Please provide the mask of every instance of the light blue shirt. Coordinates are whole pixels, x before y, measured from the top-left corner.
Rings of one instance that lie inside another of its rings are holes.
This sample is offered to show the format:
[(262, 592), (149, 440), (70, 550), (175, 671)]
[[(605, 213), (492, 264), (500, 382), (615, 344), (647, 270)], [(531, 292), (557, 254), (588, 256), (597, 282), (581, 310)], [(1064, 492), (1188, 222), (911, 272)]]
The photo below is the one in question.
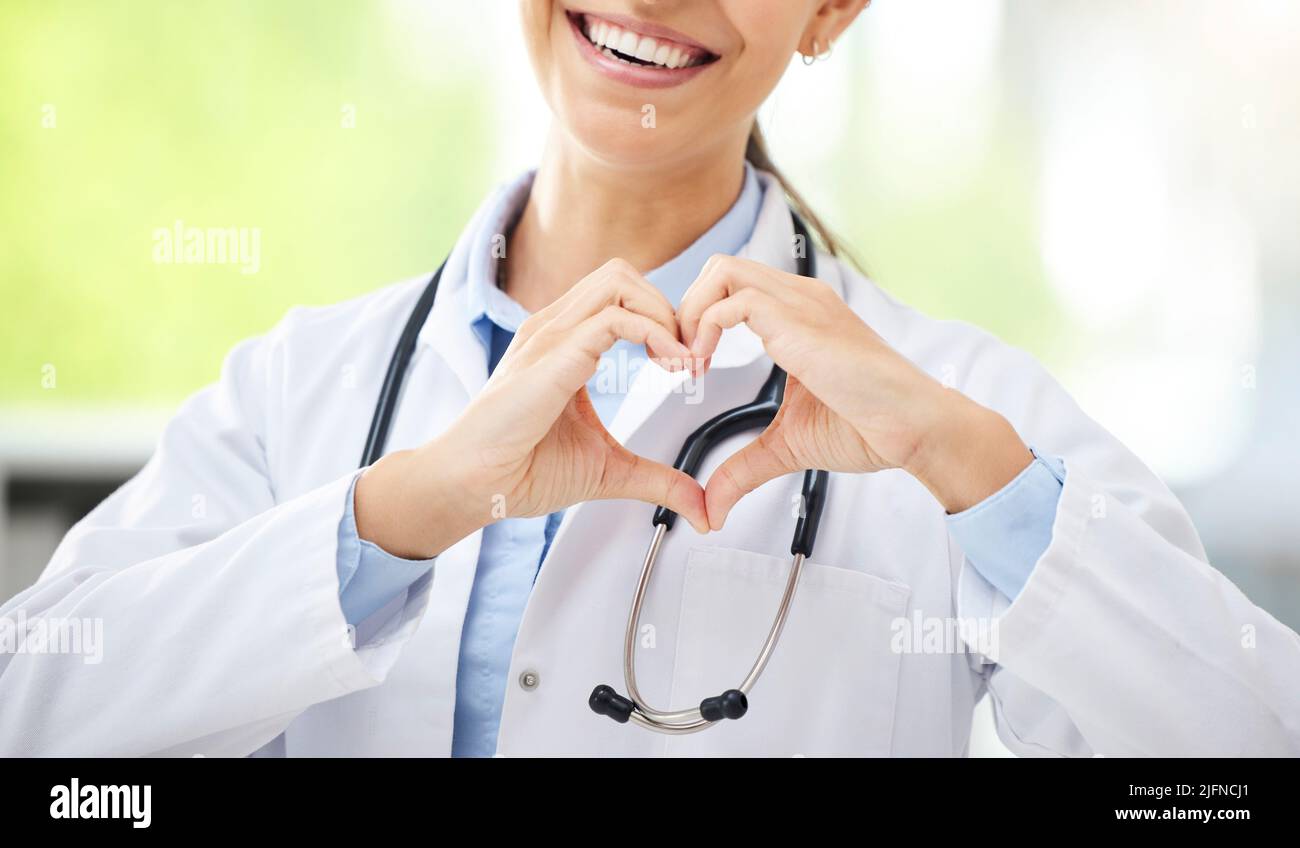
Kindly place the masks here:
[(1053, 526), (1066, 472), (1061, 459), (1040, 457), (1034, 450), (1034, 460), (1015, 478), (1000, 490), (968, 510), (947, 516), (946, 520), (949, 531), (971, 565), (998, 590), (1012, 600), (1018, 597), (1036, 564), (1051, 542)]
[[(479, 558), (462, 630), (457, 676), (452, 755), (485, 757), (494, 755), (513, 647), (524, 609), (563, 512), (542, 517), (505, 519), (484, 528)], [(1002, 490), (971, 509), (948, 518), (948, 527), (974, 567), (1009, 598), (1017, 596), (1049, 542), (1065, 471), (1059, 463), (1038, 459)], [(491, 373), (528, 313), (496, 285), (498, 259), (532, 186), (532, 172), (508, 186), (473, 234), (468, 265), (468, 320), (483, 346)], [(355, 625), (385, 605), (432, 567), (434, 561), (405, 561), (357, 537), (351, 489), (339, 531), (338, 565), (340, 600), (347, 622)], [(762, 205), (763, 187), (747, 163), (742, 191), (732, 208), (708, 231), (676, 258), (645, 275), (676, 307), (710, 255), (738, 253), (749, 241)], [(631, 342), (619, 341), (605, 356), (587, 388), (598, 416), (608, 426), (621, 404), (634, 375), (623, 363), (642, 364), (646, 359)]]

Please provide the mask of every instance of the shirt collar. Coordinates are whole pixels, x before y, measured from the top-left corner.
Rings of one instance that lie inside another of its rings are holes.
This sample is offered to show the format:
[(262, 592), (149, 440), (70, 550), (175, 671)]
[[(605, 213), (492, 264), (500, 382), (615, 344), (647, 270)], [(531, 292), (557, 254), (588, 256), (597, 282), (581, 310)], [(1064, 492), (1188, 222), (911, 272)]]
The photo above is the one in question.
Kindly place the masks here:
[(475, 333), (486, 349), (490, 349), (492, 324), (514, 333), (528, 316), (528, 311), (497, 286), (499, 260), (505, 256), (507, 237), (522, 212), (532, 187), (536, 171), (530, 170), (499, 189), (471, 236), (471, 248), (468, 254), (466, 301), (467, 317)]
[[(528, 171), (499, 189), (472, 234), (466, 270), (466, 317), (480, 341), (490, 350), (493, 325), (513, 334), (530, 313), (497, 286), (498, 265), (505, 252), (507, 236), (523, 209), (534, 181), (535, 171)], [(682, 253), (647, 274), (647, 279), (664, 293), (675, 308), (710, 256), (717, 254), (737, 254), (750, 240), (763, 203), (765, 187), (747, 161), (742, 189), (736, 201), (724, 216)]]

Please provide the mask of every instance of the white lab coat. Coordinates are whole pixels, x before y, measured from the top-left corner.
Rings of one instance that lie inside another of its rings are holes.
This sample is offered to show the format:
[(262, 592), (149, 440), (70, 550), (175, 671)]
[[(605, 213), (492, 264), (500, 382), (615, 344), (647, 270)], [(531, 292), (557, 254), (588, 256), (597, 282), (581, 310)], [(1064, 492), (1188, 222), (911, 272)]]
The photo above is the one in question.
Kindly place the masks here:
[[(827, 510), (784, 636), (742, 719), (691, 736), (667, 737), (594, 715), (585, 703), (594, 684), (622, 685), (624, 620), (650, 528), (651, 507), (635, 502), (593, 502), (569, 508), (542, 567), (517, 635), (500, 730), (500, 754), (687, 755), (962, 755), (968, 748), (973, 707), (988, 694), (1005, 744), (1023, 755), (1300, 755), (1300, 640), (1208, 565), (1196, 532), (1171, 492), (1128, 450), (1088, 417), (1034, 359), (963, 323), (932, 320), (898, 303), (860, 275), (822, 254), (819, 273), (886, 340), (925, 370), (1006, 416), (1028, 442), (1064, 461), (1068, 471), (1050, 545), (1014, 604), (980, 577), (946, 533), (943, 509), (904, 471), (832, 476)], [(451, 745), (459, 637), (480, 547), (476, 533), (438, 557), (434, 571), (350, 634), (337, 601), (336, 546), (344, 503), (392, 346), (426, 278), (419, 278), (343, 304), (292, 311), (271, 333), (235, 347), (218, 383), (189, 398), (166, 429), (148, 466), (69, 532), (38, 583), (0, 608), (0, 614), (103, 619), (103, 660), (89, 665), (77, 656), (0, 655), (0, 755), (447, 755)], [(786, 572), (799, 474), (767, 483), (738, 504), (723, 530), (700, 538), (682, 521), (667, 538), (644, 612), (639, 663), (641, 691), (658, 706), (684, 707), (739, 683), (766, 633)], [(411, 365), (388, 448), (415, 447), (448, 426), (486, 381), (485, 356), (465, 319), (465, 240), (455, 250)], [(740, 327), (727, 333), (698, 394), (634, 385), (610, 432), (633, 451), (670, 463), (687, 433), (713, 414), (751, 399), (771, 367), (756, 336)], [(996, 619), (996, 644), (955, 651), (899, 651), (899, 627), (916, 619)], [(747, 256), (790, 270), (791, 222), (779, 191), (770, 187)], [(702, 478), (749, 435), (722, 447), (703, 470)], [(536, 674), (535, 689), (520, 684), (525, 671)]]

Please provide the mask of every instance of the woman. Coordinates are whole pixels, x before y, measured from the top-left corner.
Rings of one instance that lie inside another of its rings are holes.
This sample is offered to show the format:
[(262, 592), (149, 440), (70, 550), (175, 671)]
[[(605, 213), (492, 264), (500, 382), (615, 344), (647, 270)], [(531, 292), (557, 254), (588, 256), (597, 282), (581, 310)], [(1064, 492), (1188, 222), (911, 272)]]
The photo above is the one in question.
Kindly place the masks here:
[[(9, 754), (774, 754), (959, 755), (967, 751), (973, 706), (989, 693), (1003, 740), (1020, 754), (1300, 754), (1298, 637), (1256, 607), (1209, 565), (1189, 519), (1163, 484), (1075, 405), (1034, 360), (965, 325), (930, 320), (897, 303), (836, 258), (825, 232), (815, 280), (795, 275), (802, 249), (786, 199), (815, 223), (768, 163), (753, 116), (795, 55), (822, 55), (864, 9), (866, 0), (522, 0), (522, 19), (536, 76), (556, 118), (540, 166), (489, 197), (450, 254), (414, 350), (383, 458), (359, 472), (353, 468), (396, 337), (429, 280), (423, 278), (330, 308), (295, 310), (270, 334), (235, 348), (218, 383), (186, 402), (147, 467), (70, 532), (38, 584), (6, 605), (5, 614), (103, 619), (103, 662), (12, 654), (0, 660), (0, 749)], [(593, 685), (621, 679), (624, 621), (655, 503), (689, 521), (666, 536), (635, 639), (640, 691), (658, 707), (686, 708), (738, 681), (765, 636), (785, 580), (802, 470), (833, 472), (815, 553), (804, 569), (787, 626), (745, 716), (690, 735), (660, 735), (588, 710)], [(764, 433), (729, 438), (697, 481), (665, 465), (701, 421), (754, 398), (775, 363), (789, 373), (781, 412)]]

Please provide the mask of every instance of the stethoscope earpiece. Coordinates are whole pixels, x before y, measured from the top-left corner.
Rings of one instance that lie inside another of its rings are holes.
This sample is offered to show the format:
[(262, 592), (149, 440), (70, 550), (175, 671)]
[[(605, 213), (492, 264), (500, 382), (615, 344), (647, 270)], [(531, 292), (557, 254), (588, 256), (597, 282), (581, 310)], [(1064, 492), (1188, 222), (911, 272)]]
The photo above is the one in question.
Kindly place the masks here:
[[(718, 696), (703, 699), (699, 707), (700, 717), (710, 723), (725, 720), (736, 720), (741, 718), (748, 712), (748, 701), (745, 693), (737, 689), (730, 689)], [(621, 724), (626, 723), (631, 719), (637, 708), (633, 701), (621, 695), (612, 687), (606, 684), (601, 684), (594, 688), (589, 698), (588, 704), (592, 711), (599, 715), (606, 716)]]
[(718, 696), (704, 699), (701, 703), (700, 708), (701, 717), (709, 721), (714, 722), (725, 719), (734, 720), (743, 717), (748, 709), (747, 696), (739, 690), (731, 689)]
[(620, 723), (627, 723), (635, 708), (635, 704), (630, 700), (620, 695), (610, 686), (602, 684), (596, 686), (589, 698), (588, 703), (593, 712), (599, 715), (607, 716)]

